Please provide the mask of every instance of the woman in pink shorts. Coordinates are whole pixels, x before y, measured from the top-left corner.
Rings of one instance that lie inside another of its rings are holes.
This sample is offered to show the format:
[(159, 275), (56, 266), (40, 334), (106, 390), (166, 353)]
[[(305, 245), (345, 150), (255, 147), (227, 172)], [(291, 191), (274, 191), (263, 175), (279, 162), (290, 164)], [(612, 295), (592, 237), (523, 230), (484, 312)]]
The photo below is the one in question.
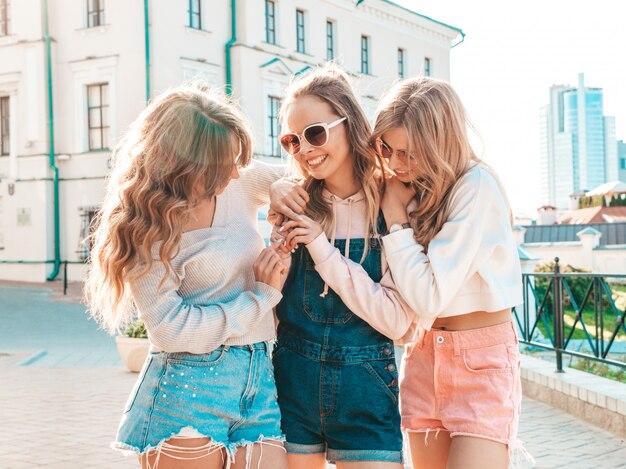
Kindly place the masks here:
[(380, 104), (372, 141), (394, 175), (387, 182), (382, 207), (389, 231), (383, 238), (384, 252), (397, 288), (415, 314), (363, 318), (394, 335), (405, 330), (415, 343), (407, 349), (403, 364), (404, 372), (400, 387), (402, 423), (409, 436), (414, 468), (504, 469), (520, 455), (530, 458), (517, 438), (522, 393), (521, 388), (518, 343), (511, 316), (511, 308), (523, 302), (520, 264), (511, 228), (511, 210), (501, 183), (491, 169), (477, 158), (468, 141), (466, 114), (457, 94), (447, 83), (429, 78), (417, 78), (399, 83)]

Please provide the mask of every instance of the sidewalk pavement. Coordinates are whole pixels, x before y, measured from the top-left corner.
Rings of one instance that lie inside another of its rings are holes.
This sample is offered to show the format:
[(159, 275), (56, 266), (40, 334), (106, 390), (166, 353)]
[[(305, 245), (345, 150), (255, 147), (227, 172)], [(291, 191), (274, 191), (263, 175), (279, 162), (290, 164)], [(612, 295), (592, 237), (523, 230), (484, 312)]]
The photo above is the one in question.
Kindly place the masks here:
[[(137, 468), (136, 459), (122, 456), (108, 447), (114, 436), (126, 399), (138, 375), (126, 371), (117, 358), (114, 341), (96, 328), (94, 323), (88, 320), (83, 307), (72, 301), (62, 300), (46, 286), (0, 284), (0, 393), (0, 469), (40, 468), (59, 469), (88, 468)], [(542, 403), (525, 398), (520, 425), (520, 437), (537, 462), (537, 468), (626, 468), (626, 445), (623, 440), (610, 433)]]

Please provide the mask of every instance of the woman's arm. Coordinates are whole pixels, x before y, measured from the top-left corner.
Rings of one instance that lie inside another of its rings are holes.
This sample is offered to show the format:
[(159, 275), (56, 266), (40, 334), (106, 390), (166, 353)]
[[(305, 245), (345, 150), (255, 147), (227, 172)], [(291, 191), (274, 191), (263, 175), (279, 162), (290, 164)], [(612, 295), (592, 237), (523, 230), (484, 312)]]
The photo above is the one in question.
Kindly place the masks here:
[(306, 216), (302, 216), (301, 220), (289, 222), (283, 226), (289, 233), (286, 237), (285, 242), (287, 246), (292, 247), (297, 244), (305, 244), (315, 264), (315, 268), (327, 285), (339, 295), (348, 308), (367, 322), (377, 330), (393, 340), (399, 339), (404, 336), (415, 317), (413, 313), (397, 292), (391, 278), (391, 274), (388, 270), (380, 282), (374, 282), (361, 265), (346, 258), (328, 241), (320, 225)]
[(463, 285), (480, 267), (490, 254), (505, 238), (505, 230), (510, 229), (503, 196), (495, 179), (485, 170), (478, 168), (466, 174), (456, 190), (450, 205), (450, 215), (439, 232), (429, 243), (428, 253), (424, 253), (424, 248), (415, 241), (413, 230), (405, 229), (389, 234), (383, 238), (386, 256), (396, 285), (403, 297), (420, 318), (435, 318), (442, 313), (458, 293)]
[(255, 202), (258, 207), (268, 204), (270, 201), (270, 188), (272, 184), (285, 176), (287, 172), (287, 166), (282, 164), (270, 164), (264, 163), (258, 160), (253, 160), (251, 164), (241, 172), (241, 185), (243, 189)]
[(360, 317), (378, 331), (393, 340), (398, 340), (404, 336), (415, 319), (415, 314), (401, 296), (395, 287), (390, 270), (386, 270), (380, 282), (374, 282), (369, 275), (361, 265), (341, 255), (338, 249), (331, 245), (323, 233), (306, 246), (315, 264), (315, 268), (325, 282), (338, 294), (349, 309)]
[[(131, 283), (131, 292), (140, 317), (145, 322), (151, 342), (158, 348), (166, 352), (188, 352), (197, 354), (210, 352), (230, 338), (242, 336), (249, 331), (257, 322), (266, 318), (266, 314), (281, 300), (282, 295), (278, 289), (280, 285), (280, 276), (284, 269), (276, 253), (267, 253), (267, 249), (262, 252), (254, 266), (256, 281), (253, 290), (240, 292), (228, 301), (205, 305), (191, 304), (185, 301), (178, 292), (181, 283), (171, 274), (160, 284), (165, 274), (165, 265), (160, 261), (154, 259), (152, 268), (148, 273)], [(185, 274), (184, 269), (177, 272), (181, 280)]]

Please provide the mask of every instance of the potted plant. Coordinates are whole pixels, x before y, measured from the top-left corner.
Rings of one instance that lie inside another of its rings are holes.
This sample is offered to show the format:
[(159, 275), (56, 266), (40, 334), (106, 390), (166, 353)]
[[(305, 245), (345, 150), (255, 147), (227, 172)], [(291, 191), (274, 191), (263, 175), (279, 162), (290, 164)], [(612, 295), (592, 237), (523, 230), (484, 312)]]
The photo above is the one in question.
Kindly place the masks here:
[(116, 336), (116, 344), (121, 357), (127, 368), (132, 372), (138, 372), (140, 371), (147, 356), (149, 348), (149, 343), (146, 329), (143, 321), (138, 319), (125, 328), (122, 335)]

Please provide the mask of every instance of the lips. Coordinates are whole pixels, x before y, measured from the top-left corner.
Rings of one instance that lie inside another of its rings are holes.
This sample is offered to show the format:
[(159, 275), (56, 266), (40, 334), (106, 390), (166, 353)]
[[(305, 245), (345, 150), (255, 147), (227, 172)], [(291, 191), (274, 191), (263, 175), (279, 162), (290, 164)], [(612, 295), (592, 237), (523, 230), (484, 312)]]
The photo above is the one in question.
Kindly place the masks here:
[(321, 156), (309, 159), (306, 161), (307, 163), (310, 168), (315, 168), (321, 165), (327, 159), (328, 155), (321, 155)]

